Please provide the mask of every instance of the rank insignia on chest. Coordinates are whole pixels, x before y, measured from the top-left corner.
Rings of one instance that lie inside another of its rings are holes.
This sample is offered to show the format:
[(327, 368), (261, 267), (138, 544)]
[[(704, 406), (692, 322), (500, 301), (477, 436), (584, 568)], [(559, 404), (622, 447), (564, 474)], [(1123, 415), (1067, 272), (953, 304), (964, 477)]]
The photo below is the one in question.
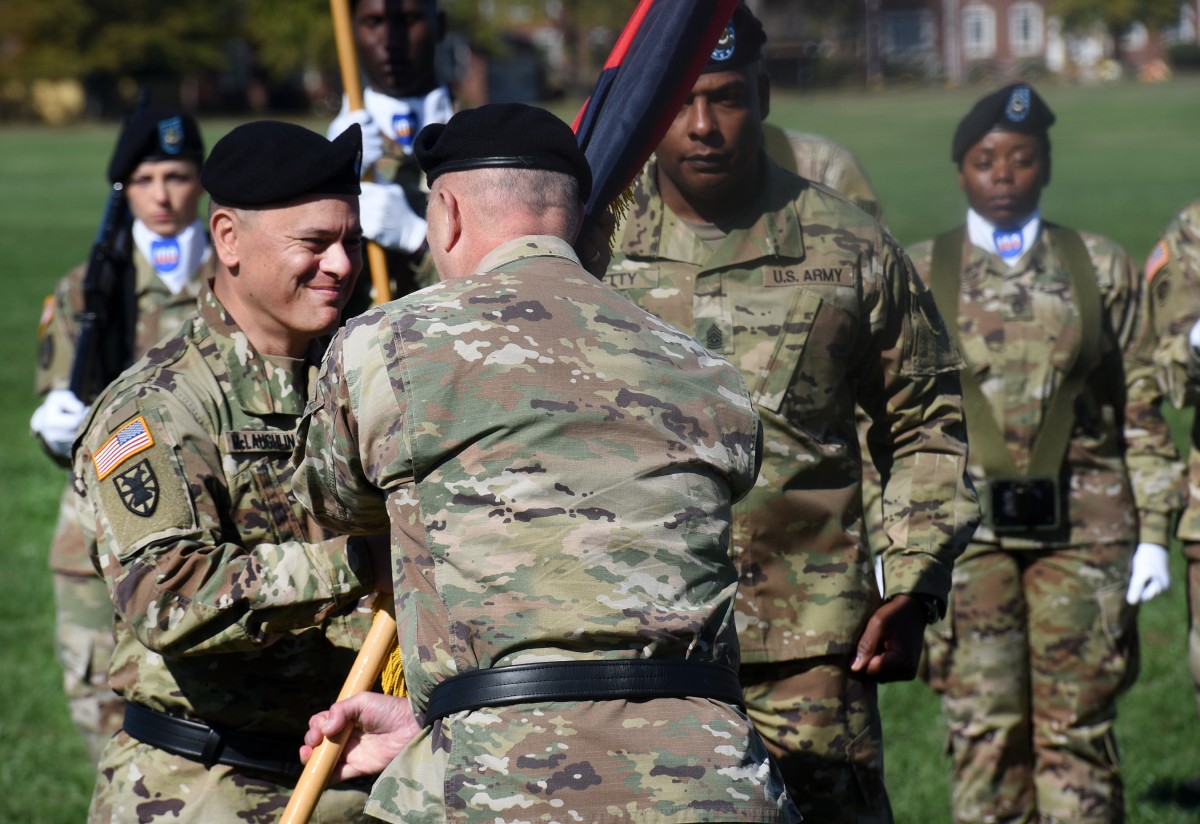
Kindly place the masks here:
[(128, 423), (106, 441), (104, 445), (93, 454), (92, 458), (96, 471), (98, 480), (103, 480), (125, 460), (153, 446), (154, 440), (146, 424), (145, 418), (140, 416)]
[(113, 479), (119, 498), (128, 511), (140, 517), (150, 517), (156, 509), (159, 498), (159, 487), (158, 480), (148, 460), (144, 459), (127, 470), (117, 475)]

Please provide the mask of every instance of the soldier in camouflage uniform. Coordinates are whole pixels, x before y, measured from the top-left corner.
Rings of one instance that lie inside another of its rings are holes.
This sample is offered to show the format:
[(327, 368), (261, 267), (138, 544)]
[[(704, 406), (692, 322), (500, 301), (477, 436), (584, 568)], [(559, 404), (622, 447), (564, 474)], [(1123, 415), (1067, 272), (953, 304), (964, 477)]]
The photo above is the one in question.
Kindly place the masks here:
[[(640, 181), (607, 281), (643, 307), (698, 337), (710, 350), (739, 366), (764, 423), (763, 467), (753, 491), (734, 508), (732, 550), (740, 575), (737, 617), (749, 714), (783, 768), (789, 791), (808, 821), (835, 822), (891, 821), (884, 781), (876, 683), (915, 677), (925, 622), (939, 613), (949, 591), (951, 566), (979, 519), (976, 499), (965, 479), (965, 439), (956, 373), (960, 362), (929, 296), (897, 243), (873, 217), (827, 189), (781, 170), (763, 154), (760, 127), (768, 95), (759, 57), (762, 28), (742, 5)], [(885, 602), (876, 587), (862, 529), (856, 403), (873, 418), (874, 460), (890, 469), (883, 502), (891, 544), (884, 553), (889, 585)]]
[[(351, 112), (347, 99), (326, 132), (330, 140), (355, 121), (361, 125), (364, 141), (364, 178), (359, 210), (365, 236), (385, 249), (392, 296), (402, 296), (437, 279), (425, 249), (427, 186), (412, 153), (413, 139), (426, 123), (444, 123), (454, 112), (450, 90), (436, 78), (435, 47), (445, 30), (445, 17), (435, 0), (352, 0), (352, 29), (359, 62), (368, 82), (364, 92), (364, 109)], [(355, 315), (371, 304), (371, 279), (365, 271), (347, 313)]]
[[(365, 694), (335, 711), (372, 725), (349, 747), (353, 770), (384, 771), (374, 787), (369, 813), (392, 822), (526, 822), (638, 820), (669, 822), (796, 821), (780, 778), (740, 704), (733, 608), (736, 575), (727, 553), (731, 499), (747, 493), (755, 477), (759, 422), (737, 371), (682, 333), (629, 303), (585, 271), (571, 249), (592, 177), (570, 129), (547, 111), (517, 103), (470, 109), (421, 132), (415, 150), (431, 182), (429, 243), (443, 282), (353, 319), (332, 343), (301, 431), (303, 458), (294, 479), (296, 493), (324, 525), (351, 532), (392, 527), (398, 631), (416, 725), (399, 719), (405, 699)], [(390, 751), (364, 764), (357, 761), (396, 729)], [(394, 724), (378, 729), (372, 717), (379, 706), (396, 706)], [(331, 716), (314, 719), (308, 742), (317, 743)]]
[[(120, 306), (111, 314), (118, 328), (107, 328), (101, 333), (121, 341), (109, 358), (93, 357), (95, 392), (164, 336), (173, 333), (193, 313), (201, 279), (215, 271), (206, 229), (196, 215), (203, 189), (198, 178), (204, 145), (195, 120), (181, 110), (160, 108), (139, 112), (122, 130), (108, 170), (110, 183), (122, 183), (133, 222), (116, 237), (115, 280), (122, 285), (112, 299)], [(108, 686), (107, 674), (113, 646), (112, 606), (106, 588), (93, 567), (79, 527), (71, 486), (65, 484), (48, 561), (54, 577), (56, 608), (56, 646), (71, 714), (94, 761), (120, 725), (123, 704)], [(76, 318), (84, 309), (84, 279), (87, 267), (83, 263), (65, 276), (45, 302), (39, 332), (36, 392), (44, 398), (30, 425), (47, 454), (61, 466), (70, 466), (70, 446), (94, 396), (76, 397), (70, 386), (77, 336)]]
[[(199, 315), (153, 349), (98, 398), (78, 443), (74, 463), (81, 519), (117, 611), (117, 639), (109, 680), (126, 701), (124, 727), (104, 749), (88, 821), (276, 822), (300, 770), (297, 753), (309, 715), (334, 700), (370, 625), (374, 591), (373, 547), (386, 571), (386, 539), (334, 537), (311, 521), (288, 493), (295, 433), (327, 334), (335, 328), (361, 265), (361, 234), (357, 215), (359, 136), (356, 125), (333, 142), (298, 126), (267, 121), (240, 126), (216, 144), (201, 174), (212, 201), (209, 225), (220, 266), (198, 296)], [(361, 821), (366, 787), (349, 786), (326, 794), (315, 821)]]
[(1181, 469), (1168, 429), (1156, 406), (1157, 384), (1139, 352), (1141, 282), (1126, 252), (1106, 237), (1067, 230), (1041, 219), (1037, 203), (1049, 177), (1049, 109), (1032, 88), (1018, 83), (984, 97), (959, 124), (951, 151), (969, 207), (966, 226), (908, 249), (947, 318), (957, 318), (955, 327), (966, 364), (963, 375), (971, 446), (971, 474), (980, 495), (985, 520), (954, 569), (950, 614), (929, 631), (929, 678), (942, 697), (952, 761), (952, 804), (955, 822), (1012, 821), (1116, 822), (1123, 820), (1123, 792), (1113, 728), (1117, 696), (1137, 678), (1136, 604), (1161, 591), (1171, 511), (1178, 507)]
[[(1145, 265), (1147, 332), (1152, 357), (1159, 371), (1161, 387), (1167, 400), (1178, 408), (1197, 405), (1200, 394), (1200, 226), (1200, 204), (1200, 199), (1190, 204), (1173, 218), (1152, 250)], [(1196, 693), (1197, 705), (1200, 710), (1200, 415), (1193, 424), (1187, 470), (1187, 501), (1175, 533), (1182, 543), (1187, 565), (1187, 596), (1189, 608), (1188, 659)], [(1200, 777), (1186, 782), (1185, 787), (1194, 795), (1200, 796)]]

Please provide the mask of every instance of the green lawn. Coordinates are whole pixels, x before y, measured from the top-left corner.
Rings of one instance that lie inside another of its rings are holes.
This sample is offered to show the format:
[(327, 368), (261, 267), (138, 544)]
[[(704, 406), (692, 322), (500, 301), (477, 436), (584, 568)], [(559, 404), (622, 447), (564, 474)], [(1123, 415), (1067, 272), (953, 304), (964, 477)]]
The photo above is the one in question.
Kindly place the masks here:
[[(26, 433), (33, 408), (32, 381), (37, 321), (42, 300), (60, 275), (85, 256), (106, 197), (103, 173), (115, 134), (112, 126), (57, 129), (0, 127), (0, 256), (8, 272), (0, 305), (0, 383), (7, 401), (0, 410), (0, 420), (11, 439), (0, 452), (0, 523), (8, 535), (5, 558), (11, 565), (0, 579), (0, 670), (5, 677), (0, 713), (0, 821), (32, 824), (82, 821), (93, 776), (68, 718), (53, 653), (53, 607), (45, 556), (64, 475), (42, 456)], [(1054, 179), (1043, 202), (1046, 215), (1065, 224), (1111, 235), (1141, 261), (1170, 216), (1200, 193), (1200, 79), (1183, 79), (1159, 86), (1129, 85), (1087, 88), (1047, 85), (1040, 90), (1060, 119), (1053, 131)], [(963, 207), (949, 158), (950, 139), (957, 121), (983, 90), (897, 90), (775, 97), (771, 119), (788, 127), (825, 134), (854, 149), (867, 168), (881, 196), (888, 224), (905, 244), (928, 237), (960, 220)], [(1182, 564), (1175, 558), (1176, 587), (1142, 611), (1143, 663), (1142, 678), (1121, 703), (1119, 731), (1127, 778), (1130, 822), (1191, 822), (1200, 817), (1200, 807), (1177, 794), (1177, 782), (1200, 774), (1200, 730), (1186, 665)], [(948, 822), (946, 765), (941, 756), (943, 732), (936, 702), (922, 685), (888, 685), (883, 692), (889, 785), (898, 822)], [(203, 123), (209, 144), (233, 124), (224, 121)]]

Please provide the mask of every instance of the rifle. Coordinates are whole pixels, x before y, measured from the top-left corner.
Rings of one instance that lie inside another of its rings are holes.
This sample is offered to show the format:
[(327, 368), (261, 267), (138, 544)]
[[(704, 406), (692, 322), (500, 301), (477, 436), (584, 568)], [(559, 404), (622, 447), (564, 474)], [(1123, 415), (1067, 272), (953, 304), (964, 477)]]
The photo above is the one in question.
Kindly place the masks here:
[[(130, 364), (133, 357), (136, 308), (132, 282), (128, 284), (128, 230), (132, 221), (122, 181), (113, 183), (90, 254), (83, 282), (84, 309), (77, 317), (77, 335), (68, 388), (82, 401), (89, 402)], [(149, 94), (144, 90), (140, 93), (135, 113), (145, 109)]]
[(116, 313), (112, 312), (113, 296), (120, 284), (124, 259), (118, 248), (120, 237), (130, 224), (130, 214), (121, 182), (116, 182), (112, 187), (91, 252), (83, 284), (84, 308), (77, 316), (77, 336), (69, 383), (70, 390), (82, 401), (88, 402), (115, 377), (132, 357), (125, 335), (112, 328)]

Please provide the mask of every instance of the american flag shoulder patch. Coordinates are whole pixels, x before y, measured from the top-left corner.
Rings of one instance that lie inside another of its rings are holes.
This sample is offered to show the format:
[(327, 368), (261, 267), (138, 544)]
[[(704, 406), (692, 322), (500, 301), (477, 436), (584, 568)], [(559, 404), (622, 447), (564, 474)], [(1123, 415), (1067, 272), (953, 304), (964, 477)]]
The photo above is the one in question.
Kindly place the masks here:
[(47, 329), (54, 318), (55, 308), (55, 299), (53, 295), (45, 296), (41, 315), (39, 319), (37, 336), (39, 341), (43, 338)]
[(1160, 240), (1155, 246), (1151, 252), (1144, 266), (1145, 276), (1147, 281), (1152, 280), (1157, 273), (1169, 261), (1169, 255), (1166, 243)]
[(93, 454), (92, 458), (97, 474), (97, 479), (101, 481), (127, 459), (153, 446), (154, 442), (148, 428), (144, 417), (140, 416), (128, 423), (106, 441), (104, 445)]

